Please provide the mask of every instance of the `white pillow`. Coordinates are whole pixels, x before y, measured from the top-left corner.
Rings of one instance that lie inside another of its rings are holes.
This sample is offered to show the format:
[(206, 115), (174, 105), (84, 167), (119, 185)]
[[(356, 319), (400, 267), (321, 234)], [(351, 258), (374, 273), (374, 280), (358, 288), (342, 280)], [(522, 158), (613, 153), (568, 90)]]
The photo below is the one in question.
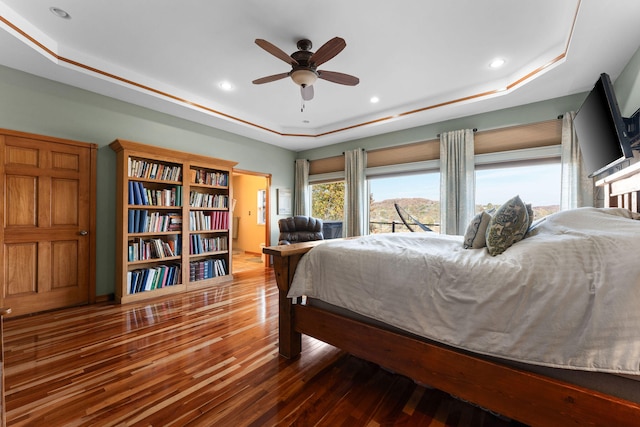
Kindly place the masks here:
[(486, 231), (492, 216), (485, 211), (475, 215), (468, 226), (464, 236), (463, 247), (466, 249), (479, 249), (486, 246)]

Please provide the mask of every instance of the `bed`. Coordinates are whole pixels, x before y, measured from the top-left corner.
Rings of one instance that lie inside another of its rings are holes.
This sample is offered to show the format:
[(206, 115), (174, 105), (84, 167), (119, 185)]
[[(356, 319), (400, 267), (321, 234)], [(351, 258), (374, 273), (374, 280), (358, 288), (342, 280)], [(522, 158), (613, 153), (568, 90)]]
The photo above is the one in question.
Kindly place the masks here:
[[(316, 293), (302, 275), (323, 275), (308, 269), (317, 253), (351, 251), (346, 238), (343, 242), (320, 241), (264, 248), (264, 253), (271, 255), (279, 291), (280, 316), (279, 323), (280, 355), (289, 358), (299, 357), (301, 350), (301, 334), (309, 335), (338, 347), (354, 355), (478, 405), (529, 425), (594, 425), (613, 426), (638, 425), (640, 418), (640, 362), (638, 333), (619, 333), (618, 324), (639, 322), (640, 308), (633, 309), (640, 295), (640, 275), (634, 261), (634, 252), (626, 246), (617, 262), (594, 266), (588, 274), (584, 303), (590, 310), (597, 301), (602, 305), (594, 309), (594, 317), (603, 316), (606, 321), (595, 321), (584, 314), (578, 322), (565, 316), (561, 308), (567, 306), (567, 312), (581, 310), (573, 305), (571, 294), (545, 300), (550, 316), (547, 325), (544, 315), (518, 314), (518, 310), (507, 310), (513, 329), (505, 330), (506, 340), (491, 334), (492, 330), (478, 319), (482, 331), (491, 330), (477, 340), (491, 342), (490, 352), (474, 345), (475, 333), (455, 337), (456, 322), (473, 320), (475, 307), (468, 305), (469, 316), (448, 317), (440, 312), (444, 324), (433, 324), (445, 338), (426, 335), (406, 323), (402, 315), (390, 322), (377, 319), (378, 311), (384, 311), (386, 307), (375, 307), (373, 312), (362, 311), (360, 306), (329, 298), (327, 302), (313, 297)], [(640, 164), (635, 164), (596, 183), (604, 194), (604, 209), (586, 209), (584, 213), (592, 217), (584, 230), (567, 227), (566, 236), (591, 233), (588, 228), (603, 215), (609, 215), (614, 221), (612, 230), (621, 229), (627, 236), (640, 235), (640, 221), (634, 220), (629, 212), (638, 212), (638, 192), (640, 188)], [(503, 255), (515, 256), (539, 240), (550, 239), (555, 227), (577, 222), (573, 212), (539, 225), (539, 235), (528, 237), (507, 250)], [(564, 340), (585, 341), (587, 349), (598, 345), (607, 351), (572, 354), (569, 365), (552, 351)], [(545, 328), (557, 328), (560, 334), (548, 333), (554, 341), (546, 347), (531, 340), (531, 330), (523, 327), (536, 327), (542, 322)], [(361, 285), (371, 280), (366, 273), (358, 273), (358, 262), (353, 261), (351, 271), (341, 273), (332, 267), (330, 272), (347, 276), (348, 281)], [(619, 298), (616, 303), (592, 298), (593, 294), (608, 295), (615, 291), (630, 295), (629, 299)], [(399, 265), (397, 276), (387, 278), (387, 283), (416, 278), (404, 274), (406, 266)], [(605, 325), (600, 331), (581, 331), (577, 339), (575, 330), (580, 324)], [(504, 317), (505, 310), (500, 311), (491, 305), (492, 298), (488, 290), (484, 309)], [(429, 307), (431, 312), (448, 299), (464, 300), (462, 293), (453, 298), (444, 292), (435, 306)], [(606, 274), (624, 278), (623, 283), (616, 288)], [(515, 291), (513, 305), (520, 308), (527, 298), (518, 299)], [(379, 286), (370, 291), (376, 301), (381, 298)], [(422, 304), (411, 302), (405, 310), (410, 313)], [(440, 274), (437, 279), (446, 286), (447, 274)], [(344, 298), (347, 302), (359, 299), (356, 293)], [(337, 276), (328, 275), (327, 282), (340, 281)], [(511, 349), (524, 349), (516, 356), (511, 356)], [(471, 294), (470, 300), (482, 298), (482, 293)], [(376, 272), (374, 262), (374, 275), (389, 270), (388, 266)], [(288, 298), (303, 294), (313, 295), (307, 298)], [(426, 319), (427, 333), (434, 320)], [(531, 316), (530, 324), (522, 326), (527, 316)], [(624, 240), (620, 235), (608, 244)], [(623, 244), (633, 245), (633, 237)], [(609, 342), (607, 334), (612, 335), (615, 342)], [(566, 287), (553, 285), (564, 292)], [(452, 245), (461, 243), (452, 238)], [(300, 271), (294, 280), (299, 265)]]

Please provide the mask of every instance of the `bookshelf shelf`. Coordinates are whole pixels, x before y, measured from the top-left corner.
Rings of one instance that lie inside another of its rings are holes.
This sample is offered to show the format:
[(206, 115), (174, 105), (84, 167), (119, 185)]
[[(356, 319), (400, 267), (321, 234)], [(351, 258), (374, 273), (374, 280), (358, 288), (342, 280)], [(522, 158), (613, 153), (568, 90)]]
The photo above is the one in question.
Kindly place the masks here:
[(169, 211), (174, 210), (172, 211), (180, 210), (180, 206), (172, 206), (152, 205), (127, 205), (128, 208), (132, 209), (136, 209), (157, 210), (167, 210)]
[(129, 233), (127, 234), (131, 237), (140, 237), (144, 238), (145, 237), (164, 236), (168, 236), (180, 234), (180, 232), (176, 231), (158, 231), (156, 232), (151, 232), (133, 233)]
[(229, 252), (227, 251), (213, 251), (209, 252), (206, 252), (198, 254), (191, 254), (189, 255), (191, 259), (200, 258), (209, 256), (214, 255), (226, 254)]
[(223, 283), (232, 279), (230, 201), (233, 197), (230, 177), (234, 162), (117, 139), (110, 144), (117, 157), (117, 217), (116, 276), (115, 297), (118, 302), (126, 303)]
[(181, 261), (181, 256), (172, 256), (174, 257), (153, 258), (135, 261), (129, 261), (128, 264), (130, 266), (135, 266), (137, 269), (140, 266), (166, 263), (170, 263), (176, 261)]
[(224, 186), (207, 184), (191, 183), (190, 187), (193, 189), (194, 188), (201, 188), (214, 189), (227, 190), (228, 188), (228, 186)]

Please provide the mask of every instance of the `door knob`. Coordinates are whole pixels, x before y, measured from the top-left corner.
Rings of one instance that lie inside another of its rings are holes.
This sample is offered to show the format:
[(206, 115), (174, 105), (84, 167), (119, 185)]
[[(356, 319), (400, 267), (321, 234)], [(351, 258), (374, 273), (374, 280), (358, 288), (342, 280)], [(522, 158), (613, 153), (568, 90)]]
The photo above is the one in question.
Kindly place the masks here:
[(84, 230), (82, 230), (78, 233), (82, 236), (84, 236), (88, 235), (88, 231)]

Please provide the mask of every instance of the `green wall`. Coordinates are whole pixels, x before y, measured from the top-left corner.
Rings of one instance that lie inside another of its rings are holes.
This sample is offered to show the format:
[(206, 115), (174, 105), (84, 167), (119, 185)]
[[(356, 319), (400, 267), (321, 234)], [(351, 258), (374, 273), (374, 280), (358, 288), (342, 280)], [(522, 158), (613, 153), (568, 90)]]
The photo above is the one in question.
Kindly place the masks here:
[[(0, 128), (8, 129), (88, 142), (98, 144), (97, 173), (97, 250), (96, 295), (106, 295), (114, 292), (115, 240), (115, 154), (108, 146), (116, 137), (157, 146), (221, 158), (238, 162), (237, 169), (272, 174), (271, 200), (276, 201), (275, 189), (279, 187), (293, 188), (294, 152), (230, 133), (218, 130), (66, 85), (0, 66)], [(271, 205), (271, 241), (277, 241), (278, 231), (275, 203)]]

